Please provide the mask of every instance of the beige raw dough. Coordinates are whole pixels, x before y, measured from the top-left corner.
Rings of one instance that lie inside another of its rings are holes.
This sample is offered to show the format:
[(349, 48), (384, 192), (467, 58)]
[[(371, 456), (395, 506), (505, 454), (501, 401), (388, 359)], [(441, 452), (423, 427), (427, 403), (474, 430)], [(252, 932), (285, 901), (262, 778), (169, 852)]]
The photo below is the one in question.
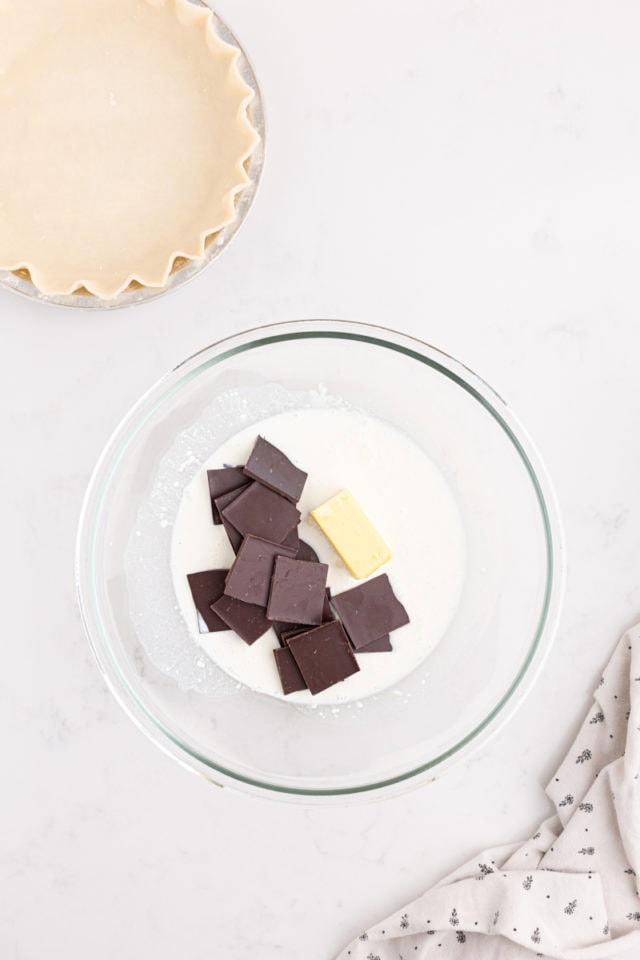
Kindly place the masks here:
[(0, 0), (0, 269), (28, 268), (35, 285), (46, 294), (68, 294), (81, 287), (102, 298), (113, 298), (134, 280), (154, 288), (165, 284), (175, 257), (202, 257), (207, 236), (231, 222), (235, 215), (235, 196), (249, 182), (244, 163), (258, 141), (246, 111), (253, 94), (236, 69), (237, 49), (222, 41), (214, 29), (210, 12), (181, 0)]

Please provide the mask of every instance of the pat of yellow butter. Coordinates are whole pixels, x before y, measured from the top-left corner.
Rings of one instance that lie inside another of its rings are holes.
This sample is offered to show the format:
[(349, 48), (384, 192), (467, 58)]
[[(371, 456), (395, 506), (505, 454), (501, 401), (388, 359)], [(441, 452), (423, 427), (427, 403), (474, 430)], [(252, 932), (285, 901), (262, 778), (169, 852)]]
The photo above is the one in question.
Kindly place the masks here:
[(366, 578), (391, 559), (391, 552), (380, 535), (357, 502), (348, 490), (344, 490), (311, 511), (311, 515), (342, 559), (353, 576), (358, 579)]

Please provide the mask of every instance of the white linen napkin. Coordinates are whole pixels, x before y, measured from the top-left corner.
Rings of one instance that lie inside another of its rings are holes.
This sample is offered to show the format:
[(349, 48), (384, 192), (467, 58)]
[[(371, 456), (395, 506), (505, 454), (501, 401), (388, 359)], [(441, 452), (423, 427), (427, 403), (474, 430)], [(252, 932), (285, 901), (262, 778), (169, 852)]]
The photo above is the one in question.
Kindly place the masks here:
[(595, 693), (595, 703), (588, 714), (571, 749), (546, 790), (557, 810), (527, 842), (485, 851), (410, 904), (360, 936), (342, 952), (337, 960), (429, 960), (437, 958), (476, 960), (521, 960), (534, 957), (567, 960), (595, 960), (640, 956), (640, 805), (640, 624), (623, 635)]

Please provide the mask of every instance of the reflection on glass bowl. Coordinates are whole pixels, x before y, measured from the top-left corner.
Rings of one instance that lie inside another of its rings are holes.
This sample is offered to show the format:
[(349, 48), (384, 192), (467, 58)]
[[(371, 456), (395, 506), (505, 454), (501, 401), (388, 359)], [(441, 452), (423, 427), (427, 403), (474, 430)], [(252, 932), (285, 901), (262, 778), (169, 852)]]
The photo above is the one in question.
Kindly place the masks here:
[[(561, 529), (553, 492), (540, 457), (508, 407), (487, 384), (454, 359), (414, 339), (384, 329), (340, 321), (301, 321), (249, 331), (214, 345), (182, 363), (145, 394), (117, 428), (96, 467), (87, 492), (78, 534), (77, 575), (80, 604), (88, 636), (103, 674), (122, 706), (159, 747), (213, 782), (292, 799), (374, 796), (408, 788), (484, 742), (523, 700), (543, 662), (556, 630), (564, 581)], [(170, 567), (171, 533), (181, 494), (219, 442), (266, 416), (247, 400), (265, 385), (272, 385), (269, 414), (281, 413), (287, 398), (319, 388), (407, 433), (428, 455), (448, 482), (464, 524), (467, 564), (461, 598), (454, 617), (434, 651), (410, 674), (382, 693), (336, 707), (298, 707), (234, 683), (210, 661), (177, 620), (165, 633), (181, 660), (181, 679), (158, 667), (160, 653), (142, 621), (132, 616), (131, 600), (136, 588), (124, 558), (134, 537), (153, 556), (173, 603)], [(138, 521), (170, 452), (177, 449), (175, 498), (156, 507), (155, 522), (142, 528)]]

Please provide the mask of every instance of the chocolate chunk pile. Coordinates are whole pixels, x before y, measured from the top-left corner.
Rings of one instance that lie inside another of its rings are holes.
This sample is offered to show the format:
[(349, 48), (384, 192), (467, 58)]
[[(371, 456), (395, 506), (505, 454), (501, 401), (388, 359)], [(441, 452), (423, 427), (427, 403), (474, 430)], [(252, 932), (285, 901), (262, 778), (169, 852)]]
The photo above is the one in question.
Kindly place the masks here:
[(326, 584), (329, 566), (320, 562), (314, 550), (297, 536), (301, 513), (296, 507), (308, 476), (274, 446), (259, 436), (246, 466), (230, 466), (208, 472), (213, 524), (222, 524), (237, 558), (229, 570), (208, 570), (187, 575), (196, 608), (209, 632), (231, 629), (249, 645), (273, 627), (281, 646), (273, 651), (284, 694), (306, 689), (315, 695), (360, 670), (353, 651), (360, 653), (392, 651), (389, 633), (410, 622), (406, 612), (395, 596), (385, 573), (332, 598)]

